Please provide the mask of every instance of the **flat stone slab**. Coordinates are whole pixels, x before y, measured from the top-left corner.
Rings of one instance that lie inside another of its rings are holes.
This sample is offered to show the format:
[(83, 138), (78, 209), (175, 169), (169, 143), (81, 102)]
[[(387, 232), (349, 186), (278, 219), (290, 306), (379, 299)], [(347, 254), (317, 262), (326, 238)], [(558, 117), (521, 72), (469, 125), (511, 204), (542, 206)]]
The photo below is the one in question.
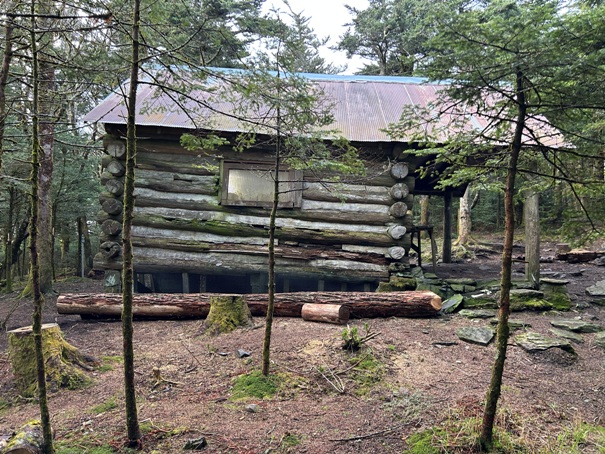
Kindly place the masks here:
[(474, 279), (470, 278), (449, 278), (444, 280), (449, 284), (461, 285), (466, 286), (476, 286), (478, 282)]
[(561, 286), (569, 284), (569, 280), (550, 278), (543, 278), (541, 279), (540, 280), (540, 284), (544, 284), (556, 286)]
[(495, 331), (491, 328), (487, 327), (462, 327), (456, 331), (456, 335), (463, 341), (470, 343), (479, 345), (486, 346), (492, 341), (495, 335)]
[[(512, 329), (531, 328), (531, 324), (521, 320), (511, 319), (509, 318), (508, 324), (510, 329)], [(498, 324), (498, 320), (499, 319), (495, 318), (491, 320), (490, 319), (490, 324), (492, 325), (496, 325)]]
[(586, 288), (586, 293), (590, 296), (597, 297), (601, 297), (605, 298), (605, 280), (601, 281), (599, 281), (592, 286)]
[(455, 294), (444, 302), (443, 302), (441, 311), (446, 314), (454, 313), (462, 303), (465, 297), (459, 294)]
[(605, 330), (602, 326), (592, 323), (580, 320), (551, 320), (550, 324), (556, 328), (560, 328), (566, 330), (578, 333), (594, 333), (599, 332)]
[(551, 328), (549, 331), (556, 336), (559, 337), (578, 343), (584, 343), (584, 339), (580, 334), (565, 330), (557, 328)]
[(555, 338), (548, 337), (542, 334), (534, 332), (527, 332), (515, 336), (515, 343), (528, 352), (533, 352), (544, 351), (553, 348), (560, 348), (570, 353), (575, 353), (569, 340), (565, 339)]
[(605, 348), (605, 330), (604, 332), (598, 333), (595, 338), (595, 341), (596, 345), (601, 346), (599, 347)]
[(493, 318), (496, 314), (496, 310), (490, 309), (463, 309), (458, 312), (458, 314), (467, 318), (475, 319), (478, 318)]

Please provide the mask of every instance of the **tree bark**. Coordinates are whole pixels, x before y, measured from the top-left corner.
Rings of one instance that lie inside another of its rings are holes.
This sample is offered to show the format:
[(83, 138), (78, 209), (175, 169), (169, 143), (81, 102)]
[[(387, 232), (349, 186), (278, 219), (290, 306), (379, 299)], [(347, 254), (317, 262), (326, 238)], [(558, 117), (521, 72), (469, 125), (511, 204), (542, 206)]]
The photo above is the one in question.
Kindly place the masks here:
[(443, 244), (442, 259), (443, 263), (451, 263), (452, 255), (452, 192), (451, 188), (446, 188), (444, 195), (443, 227)]
[(463, 195), (460, 199), (458, 218), (458, 236), (456, 244), (460, 246), (464, 246), (468, 245), (471, 239), (472, 224), (471, 209), (471, 185), (468, 185)]
[(525, 272), (526, 278), (530, 283), (534, 289), (539, 289), (540, 281), (540, 232), (539, 209), (539, 194), (533, 190), (526, 193), (524, 209), (525, 245)]
[[(374, 318), (395, 316), (400, 317), (419, 318), (436, 316), (441, 308), (441, 298), (431, 291), (411, 291), (405, 292), (372, 293), (368, 292), (312, 292), (276, 293), (274, 314), (278, 316), (291, 317), (301, 317), (302, 307), (306, 303), (346, 305), (349, 309), (351, 318)], [(133, 314), (138, 318), (206, 318), (210, 308), (210, 298), (221, 294), (202, 293), (198, 294), (133, 294)], [(116, 294), (66, 294), (58, 296), (57, 309), (60, 314), (77, 314), (85, 316), (112, 317), (119, 317), (121, 312), (121, 297)], [(241, 295), (255, 317), (266, 315), (268, 300), (268, 294), (247, 294)]]
[(307, 303), (302, 306), (301, 313), (302, 319), (306, 321), (312, 321), (339, 324), (345, 324), (349, 321), (350, 311), (346, 305), (328, 304), (321, 304)]

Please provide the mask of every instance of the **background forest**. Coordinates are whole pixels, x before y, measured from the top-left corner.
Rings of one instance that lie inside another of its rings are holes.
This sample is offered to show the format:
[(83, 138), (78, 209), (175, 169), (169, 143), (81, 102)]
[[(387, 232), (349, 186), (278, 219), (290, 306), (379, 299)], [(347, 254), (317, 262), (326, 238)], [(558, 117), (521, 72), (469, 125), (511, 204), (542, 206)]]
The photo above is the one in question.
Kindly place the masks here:
[[(41, 293), (51, 293), (54, 280), (69, 274), (89, 275), (96, 246), (100, 167), (103, 132), (79, 119), (126, 79), (159, 86), (176, 99), (191, 89), (190, 81), (179, 79), (173, 67), (187, 67), (202, 79), (216, 75), (216, 67), (268, 71), (278, 66), (290, 72), (338, 73), (343, 70), (320, 57), (318, 50), (327, 40), (316, 36), (304, 14), (291, 9), (287, 4), (265, 13), (262, 0), (102, 1), (63, 2), (0, 0), (2, 28), (0, 79), (0, 281), (3, 291), (12, 292), (18, 277), (24, 295), (34, 295), (35, 307), (41, 311)], [(595, 0), (546, 1), (472, 0), (371, 0), (364, 11), (349, 6), (348, 30), (339, 40), (338, 48), (370, 60), (360, 74), (415, 76), (450, 83), (436, 109), (445, 114), (488, 116), (488, 126), (478, 131), (465, 130), (443, 142), (430, 132), (436, 116), (416, 108), (402, 113), (402, 121), (389, 129), (394, 139), (413, 135), (420, 153), (435, 155), (422, 172), (432, 173), (436, 163), (448, 163), (448, 172), (440, 176), (443, 186), (470, 183), (459, 209), (472, 212), (474, 230), (499, 236), (505, 231), (511, 250), (514, 226), (524, 225), (523, 206), (528, 197), (539, 197), (541, 227), (551, 237), (581, 245), (600, 239), (605, 221), (605, 188), (604, 141), (605, 5)], [(414, 213), (422, 221), (440, 225), (440, 205), (420, 198)], [(141, 441), (139, 428), (128, 436), (132, 447)], [(125, 102), (135, 104), (136, 92), (124, 93)], [(491, 449), (491, 434), (481, 441), (482, 448)], [(473, 239), (460, 231), (459, 246)], [(27, 249), (30, 239), (31, 272)], [(505, 317), (498, 326), (508, 325)]]

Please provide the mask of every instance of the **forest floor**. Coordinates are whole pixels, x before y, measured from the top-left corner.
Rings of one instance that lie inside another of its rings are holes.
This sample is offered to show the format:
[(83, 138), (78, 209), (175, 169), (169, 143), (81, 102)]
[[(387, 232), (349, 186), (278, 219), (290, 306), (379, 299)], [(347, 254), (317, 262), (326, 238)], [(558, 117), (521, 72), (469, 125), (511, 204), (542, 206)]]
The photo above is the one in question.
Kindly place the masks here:
[[(331, 453), (474, 452), (469, 436), (476, 433), (495, 355), (494, 343), (486, 347), (460, 342), (455, 333), (459, 327), (488, 325), (489, 321), (473, 321), (458, 315), (423, 319), (400, 318), (352, 320), (349, 326), (379, 334), (357, 354), (342, 350), (343, 327), (288, 318), (275, 318), (272, 341), (272, 369), (277, 387), (274, 397), (237, 399), (234, 383), (237, 377), (260, 369), (263, 329), (245, 329), (213, 338), (199, 332), (203, 321), (135, 321), (135, 362), (139, 417), (144, 434), (144, 452), (164, 453), (181, 452), (186, 441), (204, 436), (208, 443), (205, 453), (267, 453), (274, 452)], [(605, 453), (605, 350), (594, 343), (595, 334), (583, 334), (583, 342), (573, 344), (577, 357), (554, 348), (540, 354), (528, 353), (510, 341), (498, 418), (498, 436), (508, 452), (579, 453)], [(91, 375), (94, 384), (82, 390), (64, 390), (51, 394), (49, 403), (59, 453), (95, 453), (124, 452), (125, 422), (123, 405), (121, 324), (116, 321), (83, 321), (79, 317), (57, 315), (54, 297), (48, 297), (44, 313), (45, 322), (59, 322), (67, 341), (98, 360), (100, 365)], [(580, 318), (605, 326), (605, 308), (591, 303), (584, 289), (605, 278), (605, 268), (589, 264), (570, 264), (556, 261), (542, 264), (542, 271), (570, 279), (568, 289), (574, 305), (569, 313), (514, 313), (514, 318), (532, 325), (527, 329), (549, 335), (551, 319)], [(39, 414), (37, 404), (17, 396), (7, 352), (6, 334), (0, 337), (0, 435), (7, 435)], [(438, 277), (498, 278), (500, 254), (484, 253), (472, 260), (437, 267)], [(0, 295), (0, 320), (8, 318), (7, 329), (30, 324), (31, 303), (13, 293)], [(101, 292), (101, 281), (70, 279), (55, 284), (58, 293)], [(545, 244), (542, 256), (554, 256), (554, 246)], [(166, 381), (158, 383), (152, 372), (157, 367)], [(238, 348), (251, 352), (249, 357), (239, 358)], [(429, 450), (427, 441), (444, 449)], [(264, 319), (255, 318), (256, 325), (263, 326)]]

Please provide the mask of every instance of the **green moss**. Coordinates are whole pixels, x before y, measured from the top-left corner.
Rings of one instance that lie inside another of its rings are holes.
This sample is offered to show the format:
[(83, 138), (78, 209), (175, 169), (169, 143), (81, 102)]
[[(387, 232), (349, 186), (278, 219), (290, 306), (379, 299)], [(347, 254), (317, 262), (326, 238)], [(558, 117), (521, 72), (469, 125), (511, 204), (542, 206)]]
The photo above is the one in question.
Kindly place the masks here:
[(211, 307), (205, 323), (205, 331), (212, 335), (216, 335), (230, 332), (241, 326), (250, 326), (252, 323), (252, 317), (244, 297), (225, 296), (211, 297), (210, 301)]
[(548, 302), (552, 307), (555, 310), (563, 311), (567, 311), (571, 309), (571, 300), (569, 296), (566, 291), (557, 291), (545, 293), (545, 297)]
[(114, 454), (115, 450), (111, 446), (107, 445), (97, 446), (86, 446), (80, 443), (62, 441), (56, 443), (55, 446), (56, 454)]
[(301, 444), (301, 439), (298, 435), (290, 433), (286, 433), (283, 437), (281, 443), (281, 447), (287, 449), (292, 448)]
[(468, 309), (497, 309), (498, 305), (497, 301), (491, 297), (485, 297), (479, 296), (481, 297), (465, 297), (462, 306)]
[(270, 374), (269, 376), (264, 376), (261, 371), (254, 371), (237, 377), (236, 377), (234, 381), (231, 399), (234, 400), (243, 400), (251, 398), (256, 398), (261, 399), (273, 397), (278, 389), (279, 380), (278, 376)]
[(416, 278), (411, 277), (391, 276), (389, 282), (380, 282), (378, 286), (377, 292), (395, 292), (411, 290), (415, 290), (417, 286), (417, 282)]
[(104, 402), (96, 406), (91, 409), (91, 412), (98, 415), (99, 414), (107, 412), (117, 408), (118, 406), (117, 402), (115, 397), (111, 397), (111, 398)]
[(434, 438), (439, 437), (439, 438), (443, 437), (445, 433), (442, 429), (432, 428), (410, 435), (407, 440), (408, 448), (405, 452), (411, 454), (439, 454), (441, 450), (434, 445)]
[(386, 370), (385, 365), (376, 358), (371, 350), (369, 350), (360, 353), (359, 355), (349, 358), (349, 363), (353, 366), (351, 378), (353, 379), (357, 386), (355, 393), (356, 395), (361, 396), (365, 395), (376, 385), (383, 380)]

